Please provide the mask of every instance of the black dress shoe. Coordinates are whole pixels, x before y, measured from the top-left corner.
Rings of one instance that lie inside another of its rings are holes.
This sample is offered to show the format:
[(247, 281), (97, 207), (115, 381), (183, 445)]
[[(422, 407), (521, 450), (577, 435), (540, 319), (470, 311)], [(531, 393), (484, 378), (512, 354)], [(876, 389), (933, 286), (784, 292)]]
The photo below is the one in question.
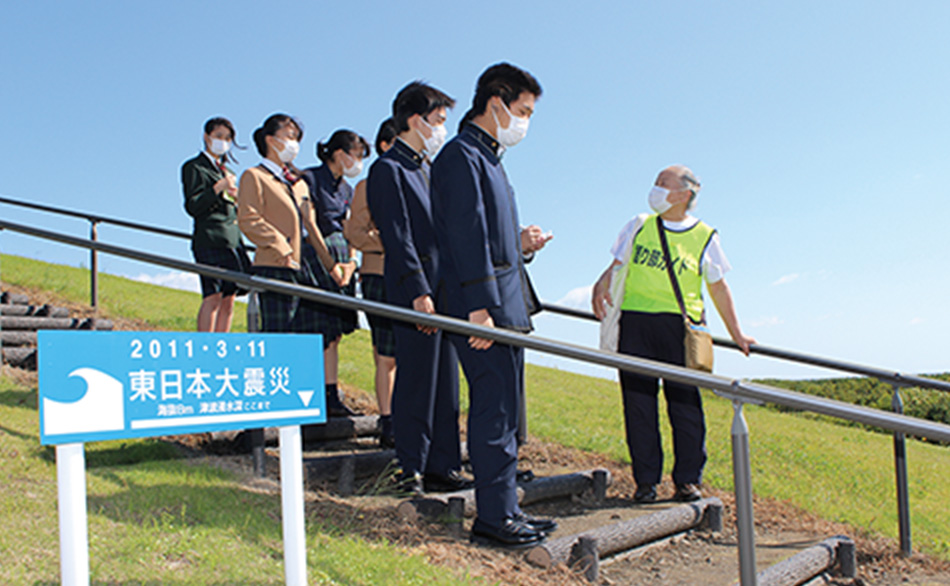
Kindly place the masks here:
[(639, 503), (651, 503), (656, 501), (657, 495), (655, 485), (644, 485), (638, 487), (634, 495), (634, 502)]
[(516, 471), (516, 482), (523, 483), (530, 482), (534, 480), (535, 476), (532, 470), (528, 469), (524, 469)]
[(693, 502), (701, 499), (702, 495), (698, 485), (689, 483), (690, 484), (680, 484), (676, 485), (676, 490), (674, 496), (674, 500), (681, 502)]
[(511, 518), (505, 520), (500, 527), (490, 525), (477, 518), (472, 525), (471, 541), (479, 544), (510, 549), (520, 549), (542, 544), (545, 540), (547, 535)]
[(515, 521), (525, 524), (539, 532), (550, 533), (554, 531), (559, 527), (556, 520), (533, 517), (523, 513), (522, 513), (514, 517)]
[(424, 487), (427, 492), (452, 492), (464, 490), (471, 488), (474, 483), (463, 476), (459, 470), (452, 470), (445, 475), (430, 473), (424, 474)]

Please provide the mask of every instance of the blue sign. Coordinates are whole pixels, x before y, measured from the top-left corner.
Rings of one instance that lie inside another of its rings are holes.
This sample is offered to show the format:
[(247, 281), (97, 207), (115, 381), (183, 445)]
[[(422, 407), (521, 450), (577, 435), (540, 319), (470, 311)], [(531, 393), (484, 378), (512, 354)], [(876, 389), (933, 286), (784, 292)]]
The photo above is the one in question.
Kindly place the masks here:
[(326, 422), (322, 335), (269, 334), (225, 334), (201, 333), (40, 331), (38, 341), (40, 440), (44, 445)]

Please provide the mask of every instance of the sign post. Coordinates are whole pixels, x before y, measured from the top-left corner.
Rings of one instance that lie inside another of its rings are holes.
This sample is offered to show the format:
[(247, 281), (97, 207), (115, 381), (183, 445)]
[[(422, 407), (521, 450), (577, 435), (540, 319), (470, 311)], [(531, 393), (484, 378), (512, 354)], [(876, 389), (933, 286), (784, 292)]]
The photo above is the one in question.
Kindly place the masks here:
[(307, 584), (301, 436), (300, 425), (326, 422), (323, 382), (322, 341), (320, 335), (41, 331), (38, 336), (40, 436), (43, 445), (56, 445), (60, 524), (61, 570), (63, 584), (89, 584), (84, 442), (279, 426), (285, 573), (286, 584)]

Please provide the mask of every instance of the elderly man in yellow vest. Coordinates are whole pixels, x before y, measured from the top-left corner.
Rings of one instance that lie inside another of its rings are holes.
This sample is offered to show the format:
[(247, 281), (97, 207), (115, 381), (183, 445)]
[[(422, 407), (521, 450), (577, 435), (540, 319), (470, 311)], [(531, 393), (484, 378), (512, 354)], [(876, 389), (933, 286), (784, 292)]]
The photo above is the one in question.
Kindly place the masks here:
[[(681, 366), (685, 365), (684, 339), (686, 319), (695, 324), (705, 323), (702, 282), (706, 282), (709, 293), (733, 340), (746, 355), (755, 340), (743, 334), (724, 275), (730, 268), (715, 230), (689, 213), (696, 203), (701, 184), (691, 170), (680, 164), (661, 170), (647, 198), (654, 214), (639, 214), (623, 227), (611, 250), (614, 259), (593, 287), (592, 304), (595, 315), (603, 321), (602, 347), (622, 353)], [(658, 379), (621, 371), (620, 378), (623, 396), (627, 442), (637, 489), (634, 496), (635, 502), (651, 502), (656, 500), (663, 467), (663, 459), (657, 409)], [(696, 387), (665, 381), (663, 386), (672, 430), (675, 461), (672, 474), (675, 487), (674, 500), (691, 501), (701, 498), (700, 486), (706, 458), (704, 418), (700, 394)], [(678, 298), (671, 279), (676, 279), (680, 293)]]

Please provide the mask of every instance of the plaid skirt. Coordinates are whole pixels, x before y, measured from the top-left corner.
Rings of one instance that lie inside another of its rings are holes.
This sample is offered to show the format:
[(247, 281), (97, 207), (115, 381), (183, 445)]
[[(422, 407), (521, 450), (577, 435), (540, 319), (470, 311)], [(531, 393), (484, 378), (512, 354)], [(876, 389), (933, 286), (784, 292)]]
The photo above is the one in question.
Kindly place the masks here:
[[(388, 318), (366, 313), (371, 330), (372, 342), (379, 355), (394, 357), (395, 342), (392, 321)], [(363, 274), (360, 282), (363, 299), (386, 303), (384, 276), (375, 274)]]
[[(223, 248), (202, 246), (198, 247), (192, 245), (192, 252), (196, 263), (208, 265), (238, 272), (249, 272), (250, 262), (247, 253), (243, 246), (238, 248)], [(233, 282), (201, 275), (200, 279), (202, 296), (207, 297), (219, 293), (223, 296), (242, 295), (247, 292)]]
[[(262, 291), (259, 296), (259, 303), (262, 332), (287, 333), (298, 332), (296, 318), (299, 307), (300, 298), (266, 291)], [(251, 272), (256, 275), (266, 278), (288, 282), (294, 284), (308, 284), (306, 279), (300, 271), (288, 268), (268, 266), (253, 266)]]
[[(296, 323), (297, 331), (305, 333), (323, 333), (324, 347), (341, 336), (353, 332), (358, 326), (356, 311), (305, 300), (301, 300), (297, 309)], [(320, 261), (314, 248), (308, 242), (302, 249), (302, 258), (316, 282), (315, 286), (323, 290), (355, 297), (355, 275), (348, 286), (341, 289), (333, 280)], [(334, 259), (339, 263), (348, 259), (348, 245), (341, 232), (334, 232), (325, 237), (326, 243)]]

